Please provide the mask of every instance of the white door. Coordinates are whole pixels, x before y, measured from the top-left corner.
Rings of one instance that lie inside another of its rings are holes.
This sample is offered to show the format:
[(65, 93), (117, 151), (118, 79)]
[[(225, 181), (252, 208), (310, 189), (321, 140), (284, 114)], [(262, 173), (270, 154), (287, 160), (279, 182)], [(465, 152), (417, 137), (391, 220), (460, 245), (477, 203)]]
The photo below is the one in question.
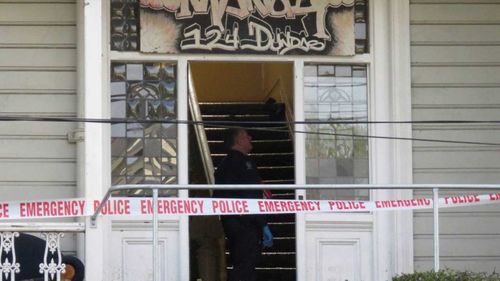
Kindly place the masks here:
[[(187, 132), (185, 124), (159, 122), (147, 123), (113, 123), (110, 129), (111, 155), (111, 185), (142, 184), (162, 184), (166, 186), (177, 183), (187, 184)], [(130, 120), (186, 120), (187, 112), (187, 71), (185, 61), (170, 62), (161, 60), (146, 61), (132, 57), (127, 60), (111, 60), (110, 77), (110, 99), (111, 117)], [(152, 226), (151, 219), (128, 217), (110, 219), (107, 225), (107, 267), (105, 271), (106, 280), (153, 280), (153, 267)], [(188, 221), (186, 217), (172, 217), (160, 220), (159, 227), (159, 280), (188, 280), (189, 271)], [(120, 196), (151, 197), (151, 192), (147, 190), (129, 190)], [(176, 196), (185, 197), (187, 192), (166, 189), (158, 191), (160, 197)]]
[[(325, 121), (321, 124), (298, 125), (295, 131), (307, 133), (297, 133), (296, 161), (297, 173), (296, 178), (298, 183), (315, 184), (365, 184), (369, 182), (369, 147), (367, 138), (356, 138), (351, 135), (367, 135), (367, 124), (334, 124), (327, 121), (348, 121), (355, 120), (362, 121), (368, 119), (368, 100), (367, 71), (366, 65), (351, 65), (331, 63), (296, 63), (296, 77), (302, 77), (295, 83), (303, 85), (297, 85), (296, 103), (297, 121)], [(373, 218), (371, 214), (346, 214), (317, 214), (299, 215), (297, 219), (297, 232), (298, 280), (339, 280), (343, 281), (372, 280), (372, 248)], [(299, 198), (324, 200), (328, 199), (343, 200), (369, 200), (369, 190), (304, 190), (298, 193)]]
[[(411, 120), (410, 89), (409, 1), (370, 1), (370, 22), (365, 31), (370, 34), (369, 52), (361, 55), (343, 58), (300, 59), (295, 61), (295, 121), (315, 120), (319, 121), (344, 120), (370, 121)], [(413, 270), (413, 240), (411, 212), (375, 212), (363, 214), (311, 215), (299, 215), (297, 219), (297, 254), (298, 280), (389, 280), (396, 274)], [(310, 125), (296, 124), (296, 180), (297, 184), (318, 183), (343, 184), (370, 183), (377, 184), (412, 183), (412, 162), (411, 141), (379, 138), (375, 136), (411, 138), (411, 126), (391, 123), (379, 124), (324, 124)], [(411, 191), (382, 190), (364, 191), (324, 191), (304, 190), (297, 193), (298, 198), (319, 199), (367, 199), (371, 200), (411, 198)], [(352, 136), (365, 134), (365, 138)]]

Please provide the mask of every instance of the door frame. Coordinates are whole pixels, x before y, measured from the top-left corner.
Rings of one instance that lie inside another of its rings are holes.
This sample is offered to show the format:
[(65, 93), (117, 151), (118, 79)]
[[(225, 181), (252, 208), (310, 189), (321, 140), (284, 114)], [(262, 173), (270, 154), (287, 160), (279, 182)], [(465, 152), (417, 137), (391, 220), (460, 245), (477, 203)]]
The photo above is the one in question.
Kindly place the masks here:
[[(109, 61), (176, 61), (178, 66), (178, 119), (187, 118), (187, 64), (192, 61), (239, 61), (290, 62), (294, 63), (294, 88), (296, 121), (303, 119), (302, 101), (303, 95), (303, 65), (308, 62), (366, 64), (369, 70), (370, 120), (411, 120), (411, 92), (409, 26), (409, 0), (384, 0), (370, 1), (370, 23), (371, 45), (369, 54), (356, 55), (352, 57), (316, 57), (294, 56), (281, 57), (275, 56), (181, 55), (144, 54), (137, 52), (118, 52), (109, 50), (109, 1), (98, 0), (78, 5), (78, 64), (79, 92), (78, 96), (79, 116), (87, 118), (109, 118), (109, 98), (104, 93), (109, 93)], [(391, 213), (373, 213), (374, 231), (374, 280), (390, 279), (388, 274), (413, 271), (413, 243), (412, 212)], [(85, 142), (78, 147), (78, 179), (79, 193), (87, 198), (101, 197), (110, 185), (110, 168), (109, 125), (85, 123)], [(389, 142), (381, 140), (371, 140), (370, 145), (370, 172), (372, 183), (412, 183), (412, 145), (410, 141)], [(88, 220), (85, 241), (79, 245), (79, 250), (85, 248), (86, 262), (88, 277), (94, 280), (103, 280), (107, 229), (103, 222), (98, 228), (90, 228)], [(189, 274), (189, 254), (188, 219), (180, 219), (179, 279), (184, 280)], [(305, 250), (304, 245), (305, 221), (303, 216), (297, 216), (297, 264), (298, 280), (305, 280)], [(297, 134), (295, 147), (296, 163), (296, 183), (305, 183), (305, 162), (298, 160), (305, 155), (305, 137)], [(377, 126), (371, 125), (369, 134), (411, 137), (411, 127), (406, 125)], [(378, 191), (372, 193), (372, 199), (403, 198), (412, 196), (412, 190), (402, 191)], [(178, 154), (187, 156), (187, 126), (178, 125)], [(178, 156), (178, 183), (188, 183), (187, 161)], [(305, 195), (304, 190), (296, 192), (298, 197)], [(187, 197), (187, 191), (181, 191), (178, 195)]]

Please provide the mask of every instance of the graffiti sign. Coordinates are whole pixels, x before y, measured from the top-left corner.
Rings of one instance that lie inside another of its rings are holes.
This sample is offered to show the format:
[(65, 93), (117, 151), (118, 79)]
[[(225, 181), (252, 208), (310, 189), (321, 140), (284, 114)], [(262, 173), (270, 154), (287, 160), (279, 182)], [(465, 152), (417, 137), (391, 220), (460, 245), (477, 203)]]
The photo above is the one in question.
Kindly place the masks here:
[(313, 54), (322, 55), (354, 55), (354, 0), (140, 0), (141, 51), (163, 53), (235, 53), (289, 55)]

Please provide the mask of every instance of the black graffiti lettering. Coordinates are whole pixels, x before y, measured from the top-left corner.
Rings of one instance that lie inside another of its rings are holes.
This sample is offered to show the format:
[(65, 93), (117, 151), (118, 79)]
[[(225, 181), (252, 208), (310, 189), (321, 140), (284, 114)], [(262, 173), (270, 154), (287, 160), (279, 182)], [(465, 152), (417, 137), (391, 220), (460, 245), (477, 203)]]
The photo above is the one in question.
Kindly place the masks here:
[(248, 22), (249, 36), (254, 37), (251, 39), (241, 39), (241, 49), (248, 49), (258, 51), (265, 51), (270, 49), (272, 45), (272, 41), (273, 37), (272, 30), (271, 26), (267, 23), (260, 19), (252, 16), (249, 16)]
[(226, 11), (228, 15), (232, 15), (242, 20), (249, 16), (250, 15), (250, 11), (249, 4), (252, 4), (247, 0), (239, 0), (237, 1), (239, 8), (227, 5)]
[(207, 50), (206, 45), (206, 39), (202, 38), (201, 35), (201, 28), (199, 24), (195, 23), (184, 29), (184, 38), (186, 38), (182, 40), (180, 44), (180, 48), (183, 50), (194, 49), (202, 49)]
[(234, 25), (232, 32), (227, 31), (227, 30), (223, 33), (218, 27), (214, 26), (207, 28), (202, 37), (201, 29), (198, 24), (193, 24), (184, 30), (185, 39), (181, 41), (180, 48), (183, 50), (193, 49), (196, 50), (211, 50), (218, 49), (230, 51), (238, 50), (238, 35), (239, 29), (237, 24)]
[[(172, 2), (169, 6), (164, 6), (166, 10), (171, 11), (176, 11), (175, 17), (178, 19), (188, 18), (192, 18), (194, 14), (208, 14), (209, 8), (208, 4), (208, 0), (169, 0), (173, 2), (177, 1), (177, 3), (175, 6)], [(173, 10), (171, 9), (177, 6), (177, 9)], [(192, 10), (190, 9), (192, 6)], [(146, 1), (152, 1), (148, 0)]]
[(207, 13), (208, 11), (208, 0), (191, 0), (189, 1), (193, 7), (194, 14), (195, 13)]
[[(275, 52), (279, 52), (283, 47), (285, 45), (283, 41), (282, 34), (281, 30), (278, 27), (276, 30), (276, 36), (274, 41), (273, 39), (273, 42), (271, 46), (271, 50)], [(288, 25), (285, 30), (286, 30), (285, 33), (290, 31), (290, 27)]]
[(216, 43), (217, 42), (221, 39), (222, 35), (221, 31), (215, 26), (211, 26), (205, 30), (205, 34), (208, 40), (208, 44), (209, 46)]
[(237, 23), (235, 23), (231, 32), (227, 30), (226, 30), (224, 38), (224, 44), (217, 43), (215, 47), (225, 50), (229, 50), (233, 51), (238, 49), (239, 45), (239, 37), (238, 35), (239, 31), (239, 27)]
[(316, 51), (322, 51), (325, 47), (325, 43), (314, 39), (309, 40), (304, 37), (296, 37), (290, 33), (284, 34), (279, 34), (280, 38), (283, 35), (285, 39), (284, 41), (285, 43), (283, 48), (279, 50), (278, 54), (285, 54), (293, 50), (299, 49), (307, 52), (311, 50)]
[[(329, 7), (341, 7), (339, 6), (353, 7), (355, 0), (312, 0), (306, 1), (296, 0), (292, 7), (290, 0), (237, 0), (238, 8), (233, 6), (228, 5), (228, 0), (141, 0), (141, 5), (145, 7), (150, 7), (155, 10), (162, 8), (168, 11), (175, 12), (177, 19), (192, 18), (196, 14), (206, 14), (210, 13), (211, 19), (211, 25), (217, 26), (221, 30), (225, 30), (222, 21), (225, 14), (234, 16), (243, 19), (251, 16), (252, 13), (257, 12), (264, 18), (269, 17), (284, 18), (294, 18), (302, 15), (315, 17), (315, 28), (316, 32), (314, 36), (321, 39), (330, 39), (330, 35), (325, 27), (325, 20)], [(275, 10), (278, 6), (284, 7), (281, 10)], [(302, 27), (307, 31), (307, 25)], [(278, 1), (281, 5), (276, 5)]]
[(273, 32), (272, 27), (264, 21), (255, 17), (250, 17), (248, 21), (248, 38), (239, 40), (239, 26), (235, 22), (232, 29), (223, 31), (216, 26), (211, 26), (202, 33), (200, 25), (194, 24), (188, 27), (184, 31), (184, 35), (185, 39), (181, 41), (180, 46), (182, 50), (187, 50), (191, 49), (198, 50), (219, 50), (234, 51), (240, 49), (247, 49), (261, 52), (266, 51), (271, 51), (281, 55), (286, 54), (295, 50), (300, 50), (305, 52), (312, 51), (324, 51), (326, 42), (314, 39), (308, 39), (305, 31), (297, 32), (291, 31), (291, 27), (287, 26), (284, 31), (277, 29)]
[[(267, 10), (272, 17), (279, 17), (294, 18), (295, 14), (289, 0), (280, 0), (282, 8), (284, 9), (278, 10), (275, 9), (277, 0), (266, 0), (265, 5), (267, 9)], [(299, 1), (297, 2), (301, 2), (303, 1)]]
[(270, 15), (271, 12), (270, 12), (265, 4), (260, 0), (253, 0), (251, 1), (253, 5), (254, 6), (249, 7), (252, 11), (256, 10), (262, 17), (266, 17)]
[(311, 50), (316, 51), (321, 51), (325, 49), (326, 43), (314, 39), (308, 40), (304, 31), (299, 33), (292, 32), (290, 27), (286, 27), (284, 32), (277, 28), (274, 35), (271, 28), (266, 22), (254, 17), (250, 17), (248, 24), (249, 28), (249, 35), (254, 37), (251, 39), (245, 39), (241, 40), (241, 49), (249, 49), (257, 51), (266, 51), (271, 50), (279, 54), (285, 54), (294, 50), (301, 50), (307, 52)]
[(238, 46), (237, 40), (231, 40), (231, 38), (234, 38), (234, 29), (233, 31), (233, 35), (227, 35), (228, 33), (227, 31), (225, 32), (226, 36), (224, 36), (225, 40), (222, 40), (223, 35), (221, 31), (217, 28), (213, 27), (209, 28), (205, 31), (208, 41), (207, 45), (210, 50), (217, 49), (227, 50), (231, 51), (233, 50), (237, 50)]
[(212, 25), (218, 26), (221, 30), (225, 28), (224, 27), (222, 23), (222, 18), (226, 10), (227, 4), (228, 4), (228, 0), (210, 0), (211, 6), (211, 15)]

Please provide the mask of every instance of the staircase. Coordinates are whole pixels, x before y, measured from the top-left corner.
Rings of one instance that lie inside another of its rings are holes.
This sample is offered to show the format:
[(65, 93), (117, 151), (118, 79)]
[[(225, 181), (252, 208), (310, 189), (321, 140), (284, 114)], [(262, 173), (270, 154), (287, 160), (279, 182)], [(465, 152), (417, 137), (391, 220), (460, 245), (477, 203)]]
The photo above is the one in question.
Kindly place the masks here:
[[(294, 184), (294, 152), (293, 143), (286, 125), (282, 124), (252, 124), (252, 122), (263, 121), (270, 121), (269, 113), (264, 108), (264, 103), (199, 103), (203, 121), (208, 122), (238, 121), (251, 123), (241, 123), (233, 124), (229, 126), (258, 127), (266, 130), (256, 130), (248, 129), (248, 133), (252, 136), (253, 150), (250, 154), (256, 163), (261, 177), (266, 184)], [(258, 276), (257, 281), (291, 281), (296, 280), (295, 225), (295, 215), (290, 214), (268, 216), (268, 223), (275, 237), (273, 248), (266, 248), (263, 252), (260, 264), (257, 267)], [(206, 124), (205, 129), (214, 165), (216, 167), (225, 155), (226, 151), (223, 144), (224, 128), (211, 126)], [(273, 199), (294, 199), (294, 190), (273, 191)], [(228, 262), (228, 270), (231, 270), (231, 266)]]

